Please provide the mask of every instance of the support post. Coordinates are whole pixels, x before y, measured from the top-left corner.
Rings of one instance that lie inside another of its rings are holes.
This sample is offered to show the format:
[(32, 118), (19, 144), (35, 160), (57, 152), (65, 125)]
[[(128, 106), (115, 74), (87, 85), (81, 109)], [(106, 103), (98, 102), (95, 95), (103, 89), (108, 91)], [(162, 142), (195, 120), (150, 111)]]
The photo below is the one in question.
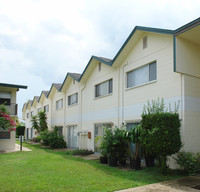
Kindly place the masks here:
[(20, 136), (20, 151), (22, 151), (22, 136)]

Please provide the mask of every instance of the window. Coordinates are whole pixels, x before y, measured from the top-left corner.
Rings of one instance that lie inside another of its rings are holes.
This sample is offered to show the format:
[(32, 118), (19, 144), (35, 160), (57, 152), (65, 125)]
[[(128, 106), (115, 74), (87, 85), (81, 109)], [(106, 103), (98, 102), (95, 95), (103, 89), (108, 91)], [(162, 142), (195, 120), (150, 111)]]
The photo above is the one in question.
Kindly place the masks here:
[(58, 134), (59, 138), (61, 136), (63, 136), (63, 127), (62, 126), (58, 126)]
[(68, 96), (68, 105), (72, 105), (78, 103), (78, 93), (75, 93), (75, 94)]
[(59, 99), (61, 100), (56, 101), (56, 109), (62, 109), (63, 107), (63, 99)]
[(146, 36), (144, 37), (143, 38), (143, 49), (147, 48), (147, 36)]
[(0, 94), (0, 106), (1, 104), (10, 105), (11, 103), (11, 94), (12, 93), (8, 92), (1, 91)]
[(4, 130), (0, 130), (0, 139), (10, 139), (10, 132)]
[(148, 82), (153, 81), (157, 79), (156, 70), (156, 62), (149, 64), (139, 68), (131, 71), (127, 73), (127, 88), (133, 87), (144, 84)]
[(34, 112), (32, 110), (31, 112), (31, 117), (33, 117), (34, 116)]
[(98, 66), (98, 70), (101, 71), (101, 61)]
[(100, 152), (99, 146), (100, 148), (101, 139), (104, 135), (104, 128), (112, 128), (112, 124), (111, 123), (108, 123), (104, 124), (95, 124), (94, 129), (94, 131), (95, 141), (98, 141), (96, 142), (95, 143), (94, 149), (95, 147), (95, 152)]
[(135, 123), (131, 122), (133, 123), (127, 123), (126, 126), (126, 130), (129, 131), (136, 127), (141, 123), (137, 122), (133, 122)]
[(41, 110), (41, 108), (38, 108), (38, 114)]
[(49, 112), (49, 105), (45, 105), (47, 106), (44, 106), (44, 110), (45, 112)]
[(29, 113), (27, 113), (27, 120), (29, 117)]
[(112, 93), (112, 79), (111, 79), (107, 81), (106, 81), (95, 86), (95, 97), (98, 97), (107, 95)]

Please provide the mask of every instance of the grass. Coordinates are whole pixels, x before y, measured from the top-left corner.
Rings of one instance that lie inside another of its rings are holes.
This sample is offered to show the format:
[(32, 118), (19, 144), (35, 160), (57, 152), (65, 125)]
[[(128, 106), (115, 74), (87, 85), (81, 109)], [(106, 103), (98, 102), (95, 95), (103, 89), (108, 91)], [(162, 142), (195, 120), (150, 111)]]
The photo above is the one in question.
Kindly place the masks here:
[(150, 168), (137, 171), (131, 171), (125, 172), (125, 171), (99, 164), (98, 160), (85, 160), (66, 154), (66, 151), (57, 151), (40, 147), (39, 145), (24, 144), (23, 145), (34, 151), (28, 152), (20, 152), (5, 154), (0, 154), (0, 191), (3, 192), (7, 191), (12, 192), (12, 191), (21, 192), (41, 191), (62, 192), (62, 191), (69, 192), (105, 192), (140, 186), (152, 183), (159, 182), (180, 177), (181, 175), (176, 174), (173, 172), (166, 176), (161, 175), (156, 168)]

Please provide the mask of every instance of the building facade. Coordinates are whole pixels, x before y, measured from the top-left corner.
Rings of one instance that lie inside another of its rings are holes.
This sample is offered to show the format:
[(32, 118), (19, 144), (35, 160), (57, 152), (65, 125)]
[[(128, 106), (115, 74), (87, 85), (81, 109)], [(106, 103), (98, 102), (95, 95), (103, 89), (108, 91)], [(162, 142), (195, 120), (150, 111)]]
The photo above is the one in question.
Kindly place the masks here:
[[(182, 120), (181, 132), (183, 144), (183, 149), (187, 151), (200, 152), (200, 130), (198, 125), (200, 124), (200, 59), (200, 39), (199, 35), (200, 29), (200, 19), (199, 18), (175, 30), (169, 30), (136, 26), (112, 60), (107, 58), (92, 56), (82, 74), (72, 73), (68, 73), (62, 84), (53, 84), (47, 96), (41, 93), (39, 101), (43, 111), (45, 105), (49, 105), (48, 120), (49, 129), (54, 126), (58, 126), (62, 128), (63, 135), (69, 147), (87, 149), (95, 151), (96, 147), (95, 138), (99, 136), (103, 135), (103, 127), (109, 127), (126, 125), (127, 129), (140, 123), (143, 106), (149, 101), (163, 98), (167, 107), (169, 103), (173, 110), (175, 103), (180, 104), (179, 113)], [(26, 127), (31, 127), (30, 118), (27, 122), (27, 115), (35, 106), (28, 102), (23, 109), (23, 116), (26, 123)]]
[[(23, 89), (27, 89), (27, 86), (21, 85), (8, 84), (4, 83), (0, 83), (0, 105), (3, 104), (4, 104), (11, 117), (17, 117), (18, 113), (18, 106), (16, 101), (17, 99), (17, 90), (18, 92), (20, 88)], [(14, 131), (8, 132), (9, 131), (2, 129), (0, 124), (0, 151), (10, 150), (14, 150), (15, 148), (15, 133)]]

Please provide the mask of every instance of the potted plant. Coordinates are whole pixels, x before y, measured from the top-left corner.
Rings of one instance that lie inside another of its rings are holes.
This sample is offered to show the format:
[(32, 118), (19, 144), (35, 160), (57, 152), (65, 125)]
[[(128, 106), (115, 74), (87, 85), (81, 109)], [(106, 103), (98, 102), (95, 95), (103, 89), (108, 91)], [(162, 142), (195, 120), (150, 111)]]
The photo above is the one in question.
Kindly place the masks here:
[(122, 128), (117, 128), (115, 131), (115, 136), (118, 141), (117, 154), (117, 158), (120, 165), (126, 165), (126, 159), (128, 152), (128, 147), (129, 141), (128, 136), (128, 132)]
[(106, 128), (108, 129), (105, 129), (105, 133), (103, 138), (103, 142), (105, 146), (106, 151), (108, 156), (108, 162), (109, 166), (117, 166), (117, 149), (118, 143), (117, 139), (115, 135), (115, 130), (110, 129)]
[(107, 154), (107, 150), (106, 143), (102, 137), (100, 138), (101, 142), (100, 140), (100, 145), (99, 149), (101, 153), (100, 159), (100, 163), (103, 164), (107, 164), (108, 162)]
[(140, 153), (141, 155), (140, 139), (141, 127), (139, 124), (138, 126), (134, 128), (129, 132), (130, 146), (130, 166), (132, 169), (136, 169), (136, 170), (140, 169), (141, 165), (141, 160)]

